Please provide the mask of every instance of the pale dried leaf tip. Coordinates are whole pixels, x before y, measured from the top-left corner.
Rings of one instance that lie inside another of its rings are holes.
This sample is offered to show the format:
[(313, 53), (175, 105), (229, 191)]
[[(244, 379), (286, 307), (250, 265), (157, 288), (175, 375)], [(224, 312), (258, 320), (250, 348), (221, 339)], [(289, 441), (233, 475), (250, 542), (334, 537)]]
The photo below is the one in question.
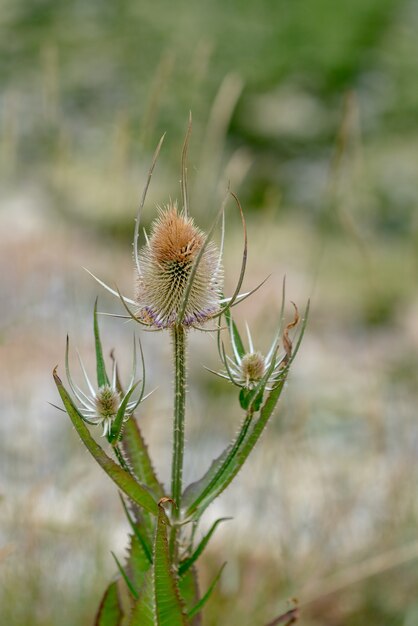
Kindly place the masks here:
[(289, 331), (293, 328), (299, 323), (300, 317), (296, 303), (292, 302), (295, 311), (294, 313), (294, 317), (293, 321), (288, 324), (285, 328), (283, 334), (283, 345), (286, 352), (287, 358), (290, 358), (292, 351), (293, 346), (292, 341), (289, 336)]

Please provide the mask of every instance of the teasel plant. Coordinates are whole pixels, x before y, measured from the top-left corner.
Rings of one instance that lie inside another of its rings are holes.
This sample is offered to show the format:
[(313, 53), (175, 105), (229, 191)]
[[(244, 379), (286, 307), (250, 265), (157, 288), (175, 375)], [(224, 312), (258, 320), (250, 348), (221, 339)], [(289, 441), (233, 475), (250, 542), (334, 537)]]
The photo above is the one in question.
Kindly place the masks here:
[[(241, 293), (247, 263), (247, 232), (244, 214), (237, 196), (229, 190), (208, 232), (199, 229), (190, 215), (187, 179), (187, 155), (191, 129), (190, 117), (181, 157), (181, 209), (172, 201), (160, 208), (148, 234), (144, 231), (144, 245), (139, 247), (140, 223), (148, 189), (164, 137), (159, 142), (152, 161), (140, 203), (134, 231), (133, 250), (135, 269), (135, 291), (132, 300), (93, 275), (98, 282), (120, 300), (124, 312), (117, 317), (135, 322), (139, 331), (167, 332), (171, 335), (174, 378), (172, 471), (170, 489), (159, 481), (135, 411), (140, 414), (145, 395), (145, 358), (139, 342), (142, 377), (136, 381), (137, 349), (134, 341), (132, 374), (127, 384), (120, 380), (118, 367), (112, 354), (112, 372), (107, 373), (98, 323), (97, 300), (94, 308), (93, 325), (96, 360), (97, 388), (93, 385), (80, 358), (80, 366), (85, 387), (75, 382), (69, 368), (69, 342), (68, 337), (65, 359), (68, 390), (64, 385), (55, 367), (53, 374), (63, 405), (84, 445), (102, 468), (118, 487), (123, 508), (131, 529), (126, 561), (122, 563), (114, 556), (118, 574), (105, 591), (95, 618), (95, 626), (198, 626), (202, 624), (202, 613), (223, 571), (224, 564), (207, 589), (202, 592), (198, 585), (196, 565), (218, 526), (225, 518), (216, 520), (200, 540), (196, 539), (199, 522), (209, 505), (224, 492), (246, 462), (272, 416), (283, 391), (290, 368), (301, 344), (308, 316), (309, 302), (301, 320), (295, 304), (293, 319), (285, 322), (285, 286), (283, 281), (281, 309), (278, 316), (278, 328), (266, 356), (256, 349), (248, 328), (245, 342), (232, 315), (233, 309), (260, 288), (263, 282), (250, 292)], [(187, 486), (183, 485), (187, 375), (186, 363), (188, 334), (194, 329), (216, 333), (221, 368), (213, 373), (237, 388), (241, 424), (235, 437), (198, 480)], [(241, 218), (243, 233), (243, 248), (240, 273), (233, 293), (226, 298), (223, 288), (223, 253), (225, 237), (225, 208), (229, 197), (235, 202)], [(296, 607), (271, 621), (269, 625), (294, 623), (299, 615)], [(219, 248), (211, 240), (219, 223), (221, 235)], [(102, 437), (96, 437), (97, 425), (102, 428)], [(108, 443), (101, 446), (96, 439)]]

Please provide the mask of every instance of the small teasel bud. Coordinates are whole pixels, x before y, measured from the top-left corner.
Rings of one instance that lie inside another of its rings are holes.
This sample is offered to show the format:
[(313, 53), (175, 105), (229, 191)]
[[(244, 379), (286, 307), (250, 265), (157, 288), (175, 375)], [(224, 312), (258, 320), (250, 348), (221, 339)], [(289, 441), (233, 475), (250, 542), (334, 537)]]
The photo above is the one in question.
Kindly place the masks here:
[(95, 397), (95, 404), (98, 418), (104, 419), (112, 419), (116, 416), (120, 403), (120, 394), (109, 385), (105, 385), (100, 387)]
[[(266, 355), (255, 350), (249, 327), (246, 324), (248, 341), (248, 352), (244, 347), (244, 343), (230, 313), (226, 316), (232, 349), (232, 356), (227, 355), (220, 334), (221, 328), (218, 329), (218, 345), (219, 355), (226, 370), (219, 372), (209, 370), (220, 377), (230, 381), (236, 386), (240, 388), (239, 399), (241, 406), (244, 410), (258, 411), (263, 400), (264, 393), (273, 391), (283, 381), (286, 374), (286, 368), (292, 359), (292, 342), (288, 332), (299, 323), (299, 314), (296, 305), (292, 303), (295, 309), (295, 313), (293, 321), (286, 325), (283, 332), (281, 324)], [(278, 354), (280, 336), (282, 336), (284, 353)], [(283, 303), (280, 318), (283, 319), (284, 301), (284, 292), (283, 294)], [(296, 351), (300, 342), (299, 338)]]
[(139, 251), (138, 262), (137, 288), (136, 292), (137, 316), (145, 323), (160, 328), (169, 328), (178, 323), (188, 326), (203, 323), (219, 310), (222, 290), (222, 267), (216, 247), (211, 241), (207, 244), (197, 266), (182, 320), (177, 319), (182, 305), (188, 283), (197, 257), (205, 242), (205, 234), (195, 226), (193, 219), (178, 212), (176, 205), (171, 204), (160, 210), (159, 216), (152, 225), (151, 235), (145, 246)]
[[(67, 337), (66, 356), (66, 368), (69, 385), (78, 403), (78, 409), (80, 416), (89, 424), (103, 426), (103, 436), (107, 436), (111, 444), (119, 436), (123, 423), (127, 421), (144, 398), (145, 374), (138, 394), (134, 399), (133, 394), (141, 381), (135, 383), (136, 373), (136, 344), (134, 338), (133, 362), (131, 378), (125, 393), (121, 393), (118, 377), (116, 362), (112, 354), (113, 365), (112, 370), (112, 375), (108, 378), (105, 370), (100, 340), (96, 323), (96, 309), (95, 311), (95, 332), (98, 379), (106, 382), (100, 385), (96, 391), (87, 373), (80, 355), (78, 357), (88, 391), (86, 394), (73, 380), (70, 372), (69, 361), (69, 342)], [(144, 375), (144, 364), (141, 347), (141, 357)], [(111, 431), (115, 422), (116, 434)]]
[(259, 351), (245, 354), (242, 358), (241, 363), (241, 376), (243, 381), (245, 381), (245, 387), (248, 389), (253, 389), (263, 376), (266, 368), (265, 359)]

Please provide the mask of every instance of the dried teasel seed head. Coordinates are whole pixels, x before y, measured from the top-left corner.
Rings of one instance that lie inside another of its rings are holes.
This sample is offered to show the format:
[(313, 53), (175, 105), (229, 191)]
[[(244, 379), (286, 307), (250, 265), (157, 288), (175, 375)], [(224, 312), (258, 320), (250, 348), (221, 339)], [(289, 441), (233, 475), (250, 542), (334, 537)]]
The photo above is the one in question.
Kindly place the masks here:
[(242, 357), (241, 366), (241, 374), (242, 378), (246, 383), (246, 387), (250, 389), (258, 382), (260, 381), (264, 374), (266, 369), (265, 358), (258, 350), (257, 352), (247, 353)]
[(187, 285), (193, 269), (194, 263), (205, 242), (205, 234), (195, 226), (193, 219), (180, 214), (175, 205), (169, 204), (165, 209), (160, 209), (159, 215), (152, 226), (151, 235), (145, 246), (138, 253), (139, 267), (136, 294), (137, 316), (145, 323), (158, 328), (168, 328), (178, 323), (189, 326), (203, 323), (220, 309), (223, 272), (216, 246), (211, 241), (207, 244), (201, 257), (192, 283), (183, 319), (179, 320), (178, 315), (182, 305)]

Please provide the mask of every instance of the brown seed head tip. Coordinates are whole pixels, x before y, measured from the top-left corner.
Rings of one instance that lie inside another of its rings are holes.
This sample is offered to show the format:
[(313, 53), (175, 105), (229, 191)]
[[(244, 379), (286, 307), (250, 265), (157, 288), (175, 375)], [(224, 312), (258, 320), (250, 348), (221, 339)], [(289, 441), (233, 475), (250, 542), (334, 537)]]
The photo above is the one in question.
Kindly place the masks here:
[(192, 261), (203, 245), (204, 239), (203, 233), (196, 228), (192, 219), (186, 218), (179, 214), (175, 206), (169, 205), (165, 210), (161, 210), (159, 217), (154, 226), (150, 242), (150, 246), (157, 262), (161, 263), (168, 262), (186, 263)]
[[(212, 242), (208, 243), (199, 257), (198, 266), (194, 268), (195, 262), (205, 243), (205, 235), (194, 223), (193, 219), (179, 213), (175, 204), (171, 203), (160, 212), (152, 227), (149, 242), (138, 252), (139, 268), (136, 293), (137, 317), (145, 323), (160, 328), (167, 328), (182, 322), (185, 326), (202, 323), (219, 310), (222, 290), (222, 268), (216, 248)], [(189, 280), (192, 280), (183, 319), (179, 321), (178, 314), (182, 308)]]

